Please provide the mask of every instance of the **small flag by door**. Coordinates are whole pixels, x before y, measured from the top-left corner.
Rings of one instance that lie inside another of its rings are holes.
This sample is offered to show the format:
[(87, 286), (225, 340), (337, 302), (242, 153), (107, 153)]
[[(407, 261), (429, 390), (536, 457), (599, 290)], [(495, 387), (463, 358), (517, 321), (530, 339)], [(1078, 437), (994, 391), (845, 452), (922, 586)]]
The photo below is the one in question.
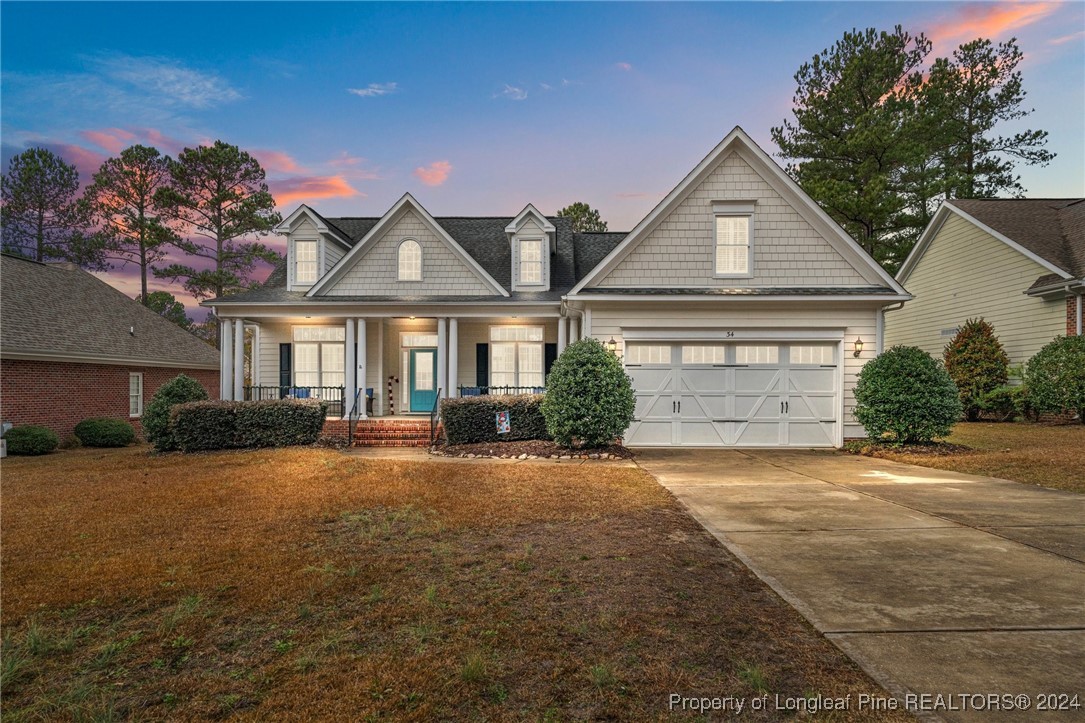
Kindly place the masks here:
[(496, 414), (496, 426), (498, 434), (505, 434), (511, 431), (510, 419), (508, 411), (501, 411)]

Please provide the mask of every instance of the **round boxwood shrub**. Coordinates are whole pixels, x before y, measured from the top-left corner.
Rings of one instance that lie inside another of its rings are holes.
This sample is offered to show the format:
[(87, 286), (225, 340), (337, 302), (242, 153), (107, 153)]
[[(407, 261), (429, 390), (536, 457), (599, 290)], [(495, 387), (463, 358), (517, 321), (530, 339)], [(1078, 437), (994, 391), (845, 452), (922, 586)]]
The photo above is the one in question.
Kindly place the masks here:
[(1025, 383), (1028, 389), (1029, 402), (1037, 411), (1058, 413), (1063, 412), (1076, 412), (1081, 422), (1085, 425), (1085, 336), (1056, 337), (1029, 360), (1025, 373)]
[(589, 448), (611, 444), (623, 434), (633, 419), (634, 397), (630, 379), (625, 373), (620, 360), (595, 339), (584, 339), (568, 346), (555, 362), (546, 381), (546, 394), (541, 406), (549, 434), (558, 443), (568, 447), (578, 443)]
[(12, 455), (44, 455), (53, 451), (59, 446), (59, 439), (56, 433), (47, 428), (33, 425), (14, 426), (3, 437), (7, 444), (7, 452)]
[(90, 447), (123, 447), (132, 443), (135, 438), (135, 431), (131, 424), (123, 420), (108, 418), (93, 418), (82, 421), (74, 427), (74, 433), (82, 445)]
[(177, 445), (170, 430), (170, 409), (175, 405), (189, 402), (207, 400), (208, 394), (199, 382), (181, 373), (158, 388), (151, 401), (145, 407), (142, 418), (143, 431), (148, 441), (160, 451), (167, 451), (177, 449)]
[(967, 320), (943, 351), (945, 369), (957, 387), (966, 418), (971, 421), (978, 419), (985, 396), (1008, 382), (1009, 358), (990, 324), (981, 318)]
[(874, 440), (891, 440), (897, 444), (927, 443), (936, 438), (947, 436), (960, 415), (962, 409), (957, 387), (941, 364), (924, 351), (916, 347), (896, 346), (884, 352), (866, 364), (859, 375), (854, 394), (856, 401), (855, 416)]

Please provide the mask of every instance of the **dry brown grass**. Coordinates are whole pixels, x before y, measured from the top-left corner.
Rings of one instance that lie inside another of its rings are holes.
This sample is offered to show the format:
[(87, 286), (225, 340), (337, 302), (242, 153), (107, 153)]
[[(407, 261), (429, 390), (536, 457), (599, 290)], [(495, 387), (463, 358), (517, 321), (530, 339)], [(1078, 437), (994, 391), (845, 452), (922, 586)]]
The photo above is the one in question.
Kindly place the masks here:
[(958, 423), (946, 441), (972, 448), (966, 452), (949, 455), (923, 455), (898, 452), (888, 448), (879, 451), (878, 456), (916, 465), (995, 477), (1075, 492), (1085, 492), (1085, 424), (982, 423)]
[(137, 448), (118, 451), (81, 450), (3, 463), (2, 552), (4, 719), (222, 718), (351, 719), (535, 719), (668, 717), (667, 693), (752, 696), (762, 677), (770, 693), (789, 695), (881, 693), (875, 685), (680, 510), (670, 495), (640, 470), (607, 466), (499, 465), (361, 460), (318, 448), (160, 457)]

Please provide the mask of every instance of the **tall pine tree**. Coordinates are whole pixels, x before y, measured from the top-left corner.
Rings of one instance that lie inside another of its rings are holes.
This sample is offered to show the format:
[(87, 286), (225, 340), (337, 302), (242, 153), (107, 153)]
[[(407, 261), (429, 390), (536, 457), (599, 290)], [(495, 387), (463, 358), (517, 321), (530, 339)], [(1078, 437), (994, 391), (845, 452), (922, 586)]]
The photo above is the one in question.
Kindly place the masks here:
[(3, 250), (38, 261), (71, 261), (89, 268), (102, 269), (103, 265), (100, 251), (86, 232), (88, 220), (78, 198), (79, 176), (76, 168), (45, 148), (33, 147), (12, 158), (7, 172), (0, 179), (0, 232)]
[(135, 145), (124, 150), (118, 156), (105, 161), (84, 193), (84, 202), (88, 212), (98, 225), (104, 255), (110, 261), (118, 262), (123, 267), (133, 263), (140, 268), (141, 290), (139, 298), (144, 305), (148, 305), (148, 273), (153, 264), (164, 258), (169, 246), (180, 242), (179, 236), (166, 224), (156, 200), (156, 193), (169, 182), (169, 158), (150, 146)]

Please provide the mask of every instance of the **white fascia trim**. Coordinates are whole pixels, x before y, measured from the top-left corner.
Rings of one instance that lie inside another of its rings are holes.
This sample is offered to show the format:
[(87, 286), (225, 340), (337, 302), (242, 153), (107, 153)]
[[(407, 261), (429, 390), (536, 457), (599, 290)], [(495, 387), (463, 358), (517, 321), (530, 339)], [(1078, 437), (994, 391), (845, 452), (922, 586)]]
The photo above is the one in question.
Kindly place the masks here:
[(830, 301), (834, 302), (847, 301), (879, 301), (888, 302), (907, 301), (915, 298), (906, 293), (891, 295), (725, 295), (720, 294), (700, 295), (657, 295), (635, 294), (626, 295), (612, 294), (578, 294), (565, 297), (568, 301), (613, 301), (618, 302), (641, 301), (670, 301), (674, 302), (703, 301), (767, 301), (776, 302), (780, 301), (791, 302), (800, 301), (807, 302)]
[(434, 234), (440, 238), (459, 259), (463, 263), (473, 270), (480, 280), (501, 296), (509, 296), (509, 292), (491, 277), (435, 220), (421, 204), (409, 193), (405, 193), (365, 236), (356, 244), (306, 293), (306, 297), (314, 297), (338, 280), (362, 257), (400, 216), (408, 206), (415, 210)]
[(944, 201), (941, 206), (897, 274), (897, 279), (903, 282), (912, 271), (940, 228), (948, 217), (948, 213), (953, 213), (977, 227), (1026, 257), (1064, 279), (1073, 279), (1071, 274), (1041, 257), (957, 207), (950, 201)]
[(336, 231), (326, 224), (318, 214), (306, 205), (302, 204), (277, 226), (272, 229), (273, 233), (284, 235), (290, 235), (293, 224), (302, 216), (307, 216), (320, 233), (336, 241), (345, 248), (350, 249), (351, 245), (349, 239), (345, 239)]
[(571, 290), (570, 294), (576, 294), (610, 272), (629, 251), (657, 226), (659, 222), (690, 194), (726, 153), (734, 149), (748, 151), (753, 156), (742, 155), (747, 162), (753, 161), (766, 172), (761, 175), (777, 192), (792, 201), (792, 208), (809, 222), (811, 216), (819, 222), (826, 240), (853, 265), (858, 262), (900, 294), (908, 293), (835, 222), (749, 137), (741, 127), (736, 126), (600, 263)]
[(76, 354), (66, 354), (37, 351), (13, 351), (5, 349), (0, 358), (16, 360), (47, 361), (133, 366), (203, 369), (219, 370), (219, 361), (212, 363), (204, 363), (159, 359), (138, 359), (100, 355)]
[(542, 229), (548, 233), (554, 233), (556, 228), (534, 205), (529, 203), (513, 220), (505, 229), (506, 234), (513, 234), (517, 232), (528, 215), (534, 215), (539, 223)]
[(1076, 289), (1080, 289), (1085, 288), (1085, 278), (1079, 279), (1069, 278), (1058, 282), (1022, 292), (1026, 295), (1033, 296), (1040, 296), (1061, 291), (1066, 292), (1070, 292)]

